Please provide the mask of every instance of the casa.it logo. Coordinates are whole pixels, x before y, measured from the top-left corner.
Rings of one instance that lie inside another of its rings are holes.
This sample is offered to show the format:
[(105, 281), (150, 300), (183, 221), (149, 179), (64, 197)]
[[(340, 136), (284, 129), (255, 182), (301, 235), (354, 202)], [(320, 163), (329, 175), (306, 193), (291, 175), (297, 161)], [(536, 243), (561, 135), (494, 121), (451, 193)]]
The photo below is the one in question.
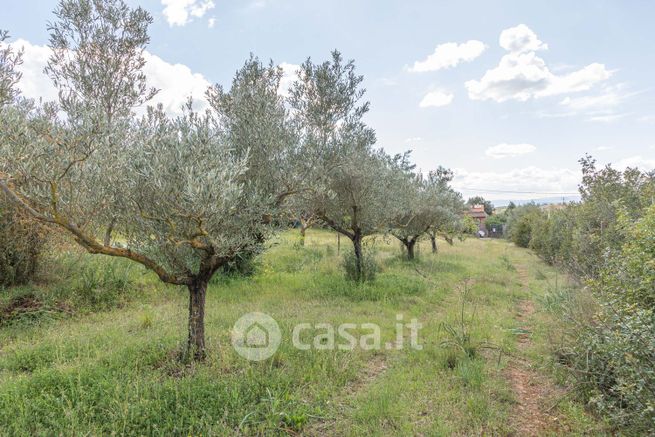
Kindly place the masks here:
[(238, 319), (233, 328), (232, 333), (232, 344), (237, 353), (244, 358), (253, 361), (261, 361), (270, 358), (277, 350), (281, 341), (281, 332), (277, 323), (273, 318), (266, 314), (258, 312), (252, 312), (245, 315)]

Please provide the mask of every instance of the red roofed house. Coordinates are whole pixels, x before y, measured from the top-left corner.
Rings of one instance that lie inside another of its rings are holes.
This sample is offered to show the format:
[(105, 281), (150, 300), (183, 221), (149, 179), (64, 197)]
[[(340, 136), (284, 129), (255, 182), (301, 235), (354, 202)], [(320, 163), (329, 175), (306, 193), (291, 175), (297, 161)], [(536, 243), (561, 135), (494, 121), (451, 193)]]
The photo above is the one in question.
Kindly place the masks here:
[(486, 232), (485, 221), (488, 216), (484, 209), (484, 205), (473, 205), (467, 212), (468, 216), (472, 217), (478, 226), (479, 231), (482, 231), (486, 236), (487, 230)]

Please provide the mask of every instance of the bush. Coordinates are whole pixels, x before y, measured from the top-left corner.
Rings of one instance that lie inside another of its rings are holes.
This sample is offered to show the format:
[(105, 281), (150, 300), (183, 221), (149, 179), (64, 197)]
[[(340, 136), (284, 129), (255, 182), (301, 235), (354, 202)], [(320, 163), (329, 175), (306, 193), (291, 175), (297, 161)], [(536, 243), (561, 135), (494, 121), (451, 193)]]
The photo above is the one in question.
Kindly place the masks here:
[(502, 230), (506, 222), (506, 217), (503, 215), (497, 214), (490, 216), (486, 219), (485, 224), (488, 233), (491, 233), (494, 228), (499, 232)]
[(631, 223), (627, 215), (619, 219), (618, 223), (624, 230), (626, 241), (621, 250), (612, 256), (597, 278), (587, 282), (599, 306), (591, 322), (573, 324), (569, 329), (571, 339), (565, 347), (567, 361), (586, 401), (599, 412), (609, 417), (617, 426), (628, 427), (636, 434), (655, 435), (655, 331), (655, 211), (655, 206), (651, 206), (641, 220)]
[(255, 253), (248, 252), (240, 255), (227, 263), (222, 267), (221, 272), (223, 275), (249, 277), (255, 274), (260, 266), (260, 262)]
[(597, 170), (594, 159), (588, 156), (581, 160), (583, 177), (580, 189), (582, 202), (546, 214), (531, 207), (515, 208), (508, 221), (511, 239), (518, 245), (531, 248), (548, 263), (562, 265), (580, 282), (588, 284), (587, 288), (575, 294), (579, 296), (590, 294), (585, 300), (562, 299), (560, 295), (552, 295), (547, 305), (561, 314), (566, 339), (558, 350), (559, 360), (567, 365), (578, 389), (588, 403), (618, 426), (629, 431), (630, 435), (655, 435), (655, 269), (655, 208), (652, 204), (655, 193), (655, 172), (643, 172), (637, 169), (615, 170), (609, 165)]
[(547, 218), (545, 214), (536, 224), (532, 229), (529, 247), (533, 249), (541, 258), (549, 264), (567, 265), (571, 259), (573, 232), (575, 228), (575, 217), (577, 205), (569, 205), (565, 209), (550, 211)]
[(33, 221), (18, 211), (6, 201), (0, 193), (0, 286), (10, 286), (28, 282), (33, 278), (36, 272), (43, 241), (39, 226)]
[(379, 270), (379, 267), (375, 259), (375, 254), (370, 250), (365, 250), (362, 254), (361, 264), (362, 268), (362, 278), (359, 277), (356, 267), (356, 259), (354, 251), (346, 251), (343, 257), (342, 266), (344, 269), (346, 274), (346, 278), (353, 281), (358, 281), (365, 282), (374, 280)]
[[(106, 310), (123, 305), (128, 298), (128, 293), (133, 285), (131, 276), (134, 266), (124, 260), (105, 257), (93, 257), (79, 267), (78, 275), (71, 285), (66, 287), (70, 290), (70, 297), (75, 307), (95, 311)], [(65, 296), (64, 291), (60, 295)]]
[(507, 233), (512, 242), (518, 246), (525, 248), (529, 247), (533, 232), (541, 222), (543, 217), (543, 213), (537, 204), (531, 203), (514, 209), (507, 220)]

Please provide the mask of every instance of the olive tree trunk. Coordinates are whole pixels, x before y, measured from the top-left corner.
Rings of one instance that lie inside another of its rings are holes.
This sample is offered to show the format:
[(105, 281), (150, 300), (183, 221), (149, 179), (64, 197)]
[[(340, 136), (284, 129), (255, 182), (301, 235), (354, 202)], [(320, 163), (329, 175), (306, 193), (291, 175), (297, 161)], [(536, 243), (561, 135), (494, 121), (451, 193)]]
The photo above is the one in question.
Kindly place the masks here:
[(362, 253), (362, 235), (357, 232), (352, 239), (353, 244), (354, 248), (355, 261), (356, 279), (358, 281), (363, 281)]
[(415, 249), (416, 240), (414, 239), (410, 239), (412, 240), (407, 240), (405, 244), (407, 251), (407, 256), (408, 260), (412, 260), (415, 258), (415, 254), (414, 247)]
[(192, 284), (188, 286), (189, 292), (189, 332), (187, 348), (188, 357), (195, 360), (202, 360), (206, 357), (204, 319), (206, 295), (208, 279), (196, 279)]
[(300, 243), (303, 247), (305, 244), (306, 231), (308, 227), (306, 223), (305, 222), (301, 222), (300, 229), (300, 237), (301, 235), (300, 241)]
[(432, 253), (435, 254), (438, 252), (438, 249), (436, 241), (436, 237), (431, 235), (430, 237), (431, 243)]
[(413, 260), (415, 257), (415, 249), (418, 238), (417, 236), (411, 237), (405, 237), (395, 236), (400, 241), (401, 245), (401, 250), (408, 260)]

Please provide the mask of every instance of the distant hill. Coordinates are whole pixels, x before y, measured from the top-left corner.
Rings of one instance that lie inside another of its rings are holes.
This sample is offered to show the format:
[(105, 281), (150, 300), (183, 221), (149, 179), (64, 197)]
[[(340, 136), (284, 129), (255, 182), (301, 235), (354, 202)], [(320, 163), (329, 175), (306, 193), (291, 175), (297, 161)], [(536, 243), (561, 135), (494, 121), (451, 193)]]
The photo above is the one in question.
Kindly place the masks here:
[(580, 196), (576, 195), (577, 196), (569, 196), (551, 197), (528, 199), (524, 199), (516, 200), (518, 199), (491, 200), (492, 204), (497, 208), (507, 206), (510, 202), (514, 202), (517, 206), (533, 202), (537, 204), (557, 204), (564, 203), (575, 202), (580, 200)]

